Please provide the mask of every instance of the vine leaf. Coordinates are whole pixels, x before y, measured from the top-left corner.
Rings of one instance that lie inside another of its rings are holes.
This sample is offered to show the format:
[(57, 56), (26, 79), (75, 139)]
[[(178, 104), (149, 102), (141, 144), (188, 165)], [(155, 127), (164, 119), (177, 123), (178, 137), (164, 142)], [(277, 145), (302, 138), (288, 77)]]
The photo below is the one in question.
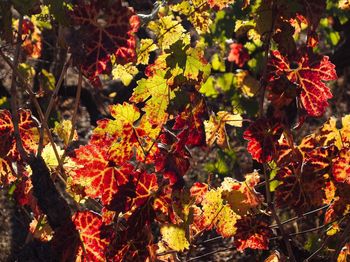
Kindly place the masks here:
[[(72, 124), (71, 120), (64, 120), (60, 122), (55, 122), (55, 126), (53, 130), (53, 131), (63, 142), (65, 146), (68, 146), (70, 135), (70, 133), (72, 129)], [(78, 135), (76, 130), (74, 128), (74, 132), (72, 140), (74, 141), (78, 140)]]
[(292, 84), (296, 84), (298, 89), (300, 90), (300, 100), (303, 107), (310, 116), (321, 116), (324, 112), (328, 105), (328, 99), (332, 98), (332, 94), (324, 82), (337, 79), (335, 67), (329, 60), (328, 56), (317, 56), (308, 51), (299, 50), (298, 55), (293, 58), (285, 57), (277, 50), (271, 52), (271, 58), (269, 61), (270, 74), (269, 79), (269, 85), (272, 90), (278, 86), (283, 76), (287, 78)]
[(234, 239), (235, 246), (237, 247), (237, 250), (242, 251), (247, 248), (264, 250), (268, 249), (269, 238), (273, 235), (268, 223), (263, 217), (259, 217), (245, 216), (245, 217), (237, 221), (236, 225), (237, 229), (237, 232)]
[(282, 133), (282, 126), (277, 123), (273, 123), (272, 120), (262, 119), (258, 119), (248, 127), (248, 128), (244, 133), (244, 139), (249, 140), (247, 147), (249, 152), (255, 160), (262, 163), (271, 161), (276, 155), (276, 146), (279, 139)]
[(196, 205), (202, 202), (203, 198), (203, 197), (208, 191), (208, 185), (204, 183), (196, 182), (192, 185), (192, 186), (190, 190), (191, 197), (194, 197)]
[(80, 261), (105, 261), (105, 251), (108, 244), (108, 240), (101, 239), (100, 234), (101, 233), (100, 229), (102, 225), (102, 221), (99, 215), (89, 211), (84, 211), (82, 212), (78, 212), (73, 216), (72, 220), (74, 224), (80, 235), (81, 240), (82, 244), (78, 251), (78, 255), (77, 259), (80, 259)]
[(1, 158), (0, 156), (0, 185), (8, 185), (12, 182), (16, 181), (17, 177), (16, 179), (15, 173), (12, 167), (11, 162), (8, 158)]
[(228, 112), (224, 111), (219, 111), (216, 116), (211, 115), (209, 120), (204, 121), (205, 130), (206, 134), (206, 141), (208, 146), (212, 146), (216, 140), (217, 145), (224, 147), (227, 141), (227, 134), (225, 126), (226, 124), (231, 126), (240, 127), (242, 126), (242, 119), (241, 115), (237, 114), (232, 114)]
[(117, 64), (116, 66), (112, 71), (113, 78), (116, 79), (120, 79), (124, 85), (125, 86), (129, 86), (134, 77), (138, 72), (138, 68), (131, 63), (129, 63), (125, 65)]
[[(0, 144), (1, 148), (0, 151), (0, 157), (7, 158), (12, 161), (16, 161), (20, 160), (20, 156), (17, 148), (16, 141), (14, 134), (14, 129), (12, 120), (10, 112), (7, 110), (0, 110), (0, 134), (2, 138)], [(20, 109), (18, 112), (19, 117), (19, 121), (18, 125), (20, 134), (20, 137), (24, 148), (27, 153), (36, 153), (37, 147), (39, 140), (39, 132), (36, 123), (32, 120), (32, 116), (29, 110)]]
[(337, 126), (337, 119), (334, 117), (332, 117), (327, 121), (324, 124), (316, 133), (312, 135), (318, 144), (325, 146), (329, 146), (333, 144), (340, 150), (344, 147), (346, 147), (350, 146), (350, 115), (345, 115), (341, 120), (341, 126), (339, 129)]
[(199, 93), (188, 93), (191, 104), (186, 105), (185, 109), (175, 118), (175, 123), (173, 127), (174, 130), (180, 130), (180, 132), (177, 136), (179, 145), (186, 145), (190, 147), (205, 145), (205, 133), (203, 120), (206, 116), (206, 105), (204, 99), (197, 94)]
[(189, 243), (186, 237), (186, 233), (185, 229), (178, 225), (166, 224), (161, 227), (160, 232), (161, 232), (163, 241), (166, 242), (168, 246), (172, 249), (176, 251), (180, 251), (181, 252), (189, 248)]
[(75, 150), (75, 157), (72, 159), (77, 166), (71, 173), (71, 175), (75, 183), (83, 186), (87, 195), (93, 198), (101, 198), (104, 205), (108, 205), (118, 191), (120, 186), (126, 184), (129, 180), (129, 175), (132, 170), (131, 166), (126, 164), (120, 167), (114, 166), (111, 163), (108, 157), (108, 147), (100, 146), (93, 144), (92, 143)]
[(238, 43), (232, 43), (230, 46), (230, 52), (227, 59), (228, 61), (233, 62), (240, 67), (243, 67), (245, 63), (249, 60), (249, 56), (248, 51), (244, 48), (242, 44)]
[(199, 34), (207, 33), (212, 22), (208, 9), (209, 9), (206, 1), (202, 0), (195, 0), (191, 1), (185, 0), (180, 3), (173, 6), (172, 10), (180, 13), (186, 16), (187, 18), (192, 24), (196, 30)]
[(148, 65), (149, 61), (150, 52), (157, 50), (157, 46), (152, 39), (148, 38), (144, 39), (141, 39), (140, 42), (140, 46), (137, 53), (137, 64), (139, 64)]
[(98, 124), (93, 133), (92, 142), (97, 144), (101, 143), (109, 146), (109, 160), (114, 161), (117, 165), (121, 165), (132, 158), (136, 153), (136, 158), (142, 162), (145, 158), (145, 152), (150, 150), (149, 155), (153, 155), (155, 148), (151, 148), (157, 135), (159, 134), (159, 128), (153, 126), (147, 119), (147, 115), (145, 115), (140, 118), (140, 111), (135, 105), (125, 102), (122, 104), (118, 104), (110, 106), (110, 110), (111, 114), (114, 119), (104, 119), (99, 121)]
[(160, 126), (164, 124), (167, 119), (167, 115), (166, 110), (167, 110), (170, 99), (174, 98), (174, 92), (170, 90), (164, 75), (164, 72), (156, 71), (154, 75), (146, 79), (142, 79), (137, 82), (137, 87), (135, 88), (130, 101), (137, 103), (146, 101), (145, 105), (142, 110), (146, 113), (146, 117), (153, 125)]
[(341, 182), (345, 182), (349, 184), (350, 184), (350, 148), (343, 148), (339, 153), (338, 157), (333, 160), (333, 162), (332, 171), (336, 181)]
[(158, 187), (157, 178), (155, 174), (148, 174), (144, 172), (137, 176), (136, 187), (136, 195), (134, 199), (133, 200), (136, 206), (140, 206), (144, 204), (158, 189)]
[(92, 83), (99, 85), (99, 81), (98, 76), (103, 73), (109, 73), (111, 69), (111, 64), (110, 59), (113, 54), (117, 63), (124, 64), (135, 60), (136, 51), (135, 53), (136, 42), (134, 34), (138, 29), (139, 25), (139, 19), (131, 8), (124, 6), (121, 1), (114, 1), (112, 5), (106, 0), (100, 1), (94, 0), (87, 2), (82, 0), (78, 0), (70, 13), (71, 22), (74, 27), (68, 40), (72, 50), (72, 55), (75, 63), (82, 66), (82, 71), (85, 76), (89, 78)]
[(167, 54), (166, 59), (166, 64), (170, 69), (170, 71), (173, 77), (179, 77), (183, 76), (188, 80), (193, 80), (201, 82), (206, 80), (210, 73), (210, 66), (205, 59), (203, 50), (199, 47), (195, 48), (190, 47), (189, 39), (185, 39), (183, 40), (179, 40), (170, 46), (170, 48), (166, 49), (165, 52)]
[[(183, 177), (187, 171), (190, 165), (189, 161), (190, 155), (189, 151), (183, 146), (178, 146), (176, 138), (172, 136), (169, 132), (165, 132), (161, 134), (160, 139), (161, 143), (159, 143), (157, 152), (154, 157), (155, 170), (158, 172), (162, 172), (165, 179), (169, 179), (170, 185), (178, 184), (183, 182)], [(169, 150), (166, 149), (170, 146)]]
[(246, 214), (250, 209), (255, 208), (259, 206), (263, 199), (262, 195), (255, 191), (254, 187), (259, 183), (260, 179), (258, 172), (252, 172), (254, 173), (247, 174), (244, 182), (240, 182), (228, 177), (224, 179), (221, 185), (222, 193), (222, 197), (230, 206), (233, 211), (242, 216)]
[(222, 197), (222, 189), (212, 189), (207, 192), (203, 197), (203, 201), (201, 202), (202, 208), (202, 212), (197, 220), (197, 224), (199, 225), (199, 228), (208, 230), (215, 227), (218, 233), (225, 237), (230, 237), (235, 234), (237, 229), (235, 225), (240, 216), (233, 211), (228, 204), (225, 203)]
[(221, 10), (222, 9), (235, 2), (235, 0), (208, 0), (209, 6), (212, 8)]
[(158, 43), (159, 47), (163, 50), (168, 48), (174, 43), (180, 39), (181, 39), (184, 34), (185, 36), (185, 30), (181, 24), (171, 15), (168, 16), (160, 17), (158, 21), (152, 21), (148, 24), (148, 28), (154, 32), (155, 34), (159, 36)]

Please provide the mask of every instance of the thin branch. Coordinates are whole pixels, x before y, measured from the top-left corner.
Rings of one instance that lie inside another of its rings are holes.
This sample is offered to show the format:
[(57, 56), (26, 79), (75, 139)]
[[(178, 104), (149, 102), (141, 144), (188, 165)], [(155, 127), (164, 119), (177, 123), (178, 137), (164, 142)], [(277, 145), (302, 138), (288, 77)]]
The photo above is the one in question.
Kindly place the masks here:
[[(64, 79), (64, 76), (69, 66), (71, 61), (71, 57), (69, 57), (63, 68), (60, 76), (58, 81), (57, 82), (54, 90), (52, 94), (47, 108), (44, 116), (44, 120), (43, 121), (47, 123), (49, 117), (55, 100), (58, 94), (60, 88)], [(44, 126), (42, 125), (40, 129), (40, 138), (37, 152), (37, 156), (40, 156), (42, 152), (43, 147), (44, 133)]]
[(332, 259), (332, 261), (337, 261), (337, 259), (342, 249), (349, 240), (350, 234), (350, 224), (348, 221), (347, 225), (344, 230), (340, 238), (340, 242), (339, 240), (337, 244), (335, 251), (336, 249), (336, 251)]
[[(82, 86), (82, 80), (83, 78), (81, 69), (79, 69), (78, 82), (77, 91), (75, 101), (73, 114), (72, 119), (72, 125), (69, 136), (68, 143), (68, 144), (72, 141), (74, 136), (75, 126), (76, 121), (79, 108), (81, 94)], [(66, 156), (67, 152), (66, 148), (61, 158), (59, 160), (60, 166), (62, 166)]]
[(289, 243), (289, 238), (285, 232), (280, 220), (275, 209), (274, 205), (272, 204), (270, 188), (270, 182), (269, 177), (266, 171), (266, 164), (263, 165), (264, 169), (264, 173), (265, 181), (266, 181), (265, 186), (267, 202), (269, 208), (271, 212), (273, 217), (275, 220), (279, 230), (280, 230), (282, 237), (287, 249), (290, 260), (291, 261), (296, 261), (296, 260), (293, 253), (290, 242)]
[(222, 249), (218, 250), (215, 250), (211, 252), (209, 252), (205, 254), (191, 258), (185, 261), (188, 261), (186, 262), (192, 261), (203, 258), (207, 256), (215, 254), (220, 252), (224, 252), (231, 249), (233, 247), (229, 247), (227, 248)]
[(330, 238), (328, 235), (326, 239), (325, 239), (320, 247), (306, 259), (305, 258), (305, 262), (307, 262), (311, 261), (311, 259), (315, 257), (318, 253), (322, 251), (323, 249), (327, 244)]
[[(329, 207), (330, 205), (328, 204), (326, 205), (325, 205), (321, 207), (310, 211), (302, 214), (300, 216), (296, 216), (292, 218), (286, 220), (282, 222), (281, 221), (281, 226), (282, 225), (298, 220), (305, 218), (307, 216), (318, 212)], [(271, 224), (270, 228), (274, 228), (279, 226), (276, 224), (272, 225)]]
[[(13, 73), (13, 77), (17, 77), (17, 78), (21, 83), (25, 89), (25, 90), (30, 97), (30, 98), (33, 103), (38, 114), (40, 119), (41, 125), (43, 125), (47, 131), (48, 137), (49, 140), (52, 146), (57, 162), (59, 159), (59, 155), (48, 125), (47, 122), (44, 122), (44, 116), (43, 112), (34, 92), (32, 91), (31, 87), (24, 78), (19, 72), (17, 68), (12, 64), (10, 59), (5, 55), (1, 49), (0, 50), (0, 55), (4, 60), (10, 67), (11, 68)], [(62, 179), (60, 175), (59, 177)]]
[(10, 89), (11, 95), (11, 114), (13, 123), (15, 140), (16, 140), (16, 145), (20, 155), (22, 159), (27, 160), (28, 156), (23, 146), (21, 139), (19, 128), (19, 119), (18, 108), (17, 93), (16, 76), (14, 72), (18, 67), (19, 59), (21, 53), (22, 35), (22, 29), (23, 17), (24, 16), (20, 15), (18, 23), (18, 28), (17, 35), (16, 46), (13, 64), (10, 61), (10, 63), (12, 67), (13, 75), (12, 73), (11, 91)]
[(271, 4), (272, 16), (271, 27), (269, 33), (268, 31), (268, 36), (265, 45), (266, 45), (265, 49), (264, 58), (264, 64), (265, 64), (260, 81), (260, 92), (259, 111), (259, 117), (262, 117), (264, 113), (264, 103), (266, 87), (267, 83), (266, 84), (267, 68), (268, 60), (273, 32), (273, 31), (275, 24), (275, 4), (273, 0)]

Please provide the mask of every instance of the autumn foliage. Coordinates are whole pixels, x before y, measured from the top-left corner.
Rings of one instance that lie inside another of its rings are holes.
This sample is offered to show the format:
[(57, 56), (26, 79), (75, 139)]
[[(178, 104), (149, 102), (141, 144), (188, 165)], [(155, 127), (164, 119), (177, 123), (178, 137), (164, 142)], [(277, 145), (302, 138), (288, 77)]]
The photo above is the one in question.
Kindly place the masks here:
[[(53, 261), (187, 261), (199, 253), (196, 248), (214, 238), (230, 246), (225, 250), (237, 259), (237, 252), (246, 252), (259, 261), (302, 261), (308, 258), (344, 261), (349, 253), (350, 159), (350, 115), (332, 116), (333, 91), (339, 72), (328, 55), (339, 42), (331, 29), (334, 15), (349, 20), (346, 5), (340, 1), (269, 0), (259, 1), (209, 0), (155, 1), (145, 12), (140, 5), (144, 1), (104, 0), (41, 1), (31, 0), (23, 4), (10, 0), (8, 5), (18, 11), (8, 13), (11, 23), (6, 27), (7, 16), (1, 16), (1, 40), (6, 48), (0, 47), (1, 57), (12, 75), (9, 102), (0, 102), (0, 186), (32, 217), (26, 245), (31, 241), (37, 245), (45, 244)], [(76, 132), (82, 87), (109, 103), (85, 136)], [(77, 83), (77, 93), (71, 121), (52, 111), (60, 107), (56, 100), (68, 67)], [(64, 54), (59, 74), (54, 73), (53, 67), (44, 69), (31, 63), (45, 56), (45, 36), (49, 31), (57, 38), (56, 44)], [(111, 91), (107, 86), (111, 79), (123, 88)], [(122, 92), (129, 92), (127, 98), (118, 97)]]

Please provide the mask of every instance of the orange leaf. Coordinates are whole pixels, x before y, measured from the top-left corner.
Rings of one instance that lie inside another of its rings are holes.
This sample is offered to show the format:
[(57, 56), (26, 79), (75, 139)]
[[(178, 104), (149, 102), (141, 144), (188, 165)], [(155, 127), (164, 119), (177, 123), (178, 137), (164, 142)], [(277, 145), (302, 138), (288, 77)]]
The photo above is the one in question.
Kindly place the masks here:
[(84, 261), (106, 261), (105, 255), (105, 251), (107, 247), (108, 242), (100, 237), (100, 229), (102, 225), (102, 221), (99, 215), (96, 214), (89, 211), (84, 211), (82, 212), (78, 212), (74, 215), (72, 219), (80, 235), (81, 241), (82, 241), (82, 245), (78, 254), (80, 257), (77, 258), (77, 260)]

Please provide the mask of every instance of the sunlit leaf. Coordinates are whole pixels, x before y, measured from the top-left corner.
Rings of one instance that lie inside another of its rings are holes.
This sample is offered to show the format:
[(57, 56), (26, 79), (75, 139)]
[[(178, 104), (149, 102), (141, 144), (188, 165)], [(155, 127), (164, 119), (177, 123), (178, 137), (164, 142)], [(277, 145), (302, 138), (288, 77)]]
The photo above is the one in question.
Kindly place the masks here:
[(224, 146), (227, 142), (227, 134), (225, 126), (226, 124), (229, 125), (239, 127), (243, 126), (242, 125), (242, 117), (238, 114), (232, 114), (228, 112), (224, 111), (219, 111), (216, 116), (211, 116), (209, 120), (204, 122), (206, 135), (206, 141), (209, 147), (210, 146), (215, 142), (220, 146)]
[(282, 76), (286, 77), (291, 83), (296, 84), (298, 89), (300, 89), (300, 99), (303, 106), (309, 115), (314, 116), (321, 116), (328, 105), (328, 99), (332, 98), (332, 94), (324, 82), (337, 79), (335, 67), (329, 60), (328, 56), (317, 56), (309, 52), (299, 50), (299, 54), (295, 57), (289, 58), (284, 57), (279, 51), (276, 50), (272, 52), (272, 57), (269, 61), (270, 73), (269, 83), (272, 87), (278, 85)]
[(73, 216), (72, 220), (76, 227), (79, 233), (82, 243), (82, 247), (80, 247), (79, 258), (82, 261), (105, 261), (105, 250), (108, 244), (108, 243), (105, 239), (101, 239), (100, 229), (102, 225), (102, 221), (99, 215), (95, 214), (90, 211), (84, 211), (82, 212), (78, 212)]
[(125, 86), (129, 86), (134, 77), (138, 72), (138, 70), (136, 66), (132, 65), (132, 63), (129, 63), (125, 65), (117, 64), (116, 67), (112, 70), (112, 74), (115, 80), (116, 79), (120, 79)]
[(189, 243), (186, 237), (186, 233), (184, 228), (181, 227), (176, 225), (169, 224), (167, 225), (163, 225), (160, 230), (161, 234), (162, 234), (162, 238), (167, 244), (170, 248), (176, 251), (184, 251), (184, 250), (189, 248)]
[(94, 85), (99, 85), (99, 81), (98, 76), (103, 73), (109, 73), (111, 69), (110, 56), (114, 55), (117, 63), (124, 64), (134, 60), (136, 54), (135, 50), (136, 44), (134, 33), (138, 30), (139, 24), (139, 20), (131, 8), (122, 5), (121, 1), (110, 3), (106, 0), (102, 1), (90, 1), (88, 2), (81, 0), (75, 2), (73, 9), (69, 14), (73, 25), (75, 27), (68, 42), (69, 42), (75, 64), (81, 65), (84, 75), (90, 79)]

